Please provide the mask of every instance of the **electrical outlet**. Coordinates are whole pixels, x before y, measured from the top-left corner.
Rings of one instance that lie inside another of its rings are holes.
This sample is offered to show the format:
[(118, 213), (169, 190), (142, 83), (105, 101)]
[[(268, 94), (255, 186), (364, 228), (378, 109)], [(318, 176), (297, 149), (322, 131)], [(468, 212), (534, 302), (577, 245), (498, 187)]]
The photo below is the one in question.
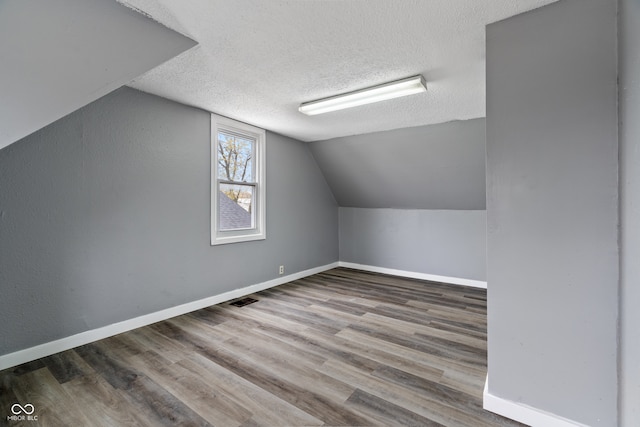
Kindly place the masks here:
[(280, 275), (284, 274), (284, 265), (280, 265), (282, 266), (279, 266), (279, 273)]

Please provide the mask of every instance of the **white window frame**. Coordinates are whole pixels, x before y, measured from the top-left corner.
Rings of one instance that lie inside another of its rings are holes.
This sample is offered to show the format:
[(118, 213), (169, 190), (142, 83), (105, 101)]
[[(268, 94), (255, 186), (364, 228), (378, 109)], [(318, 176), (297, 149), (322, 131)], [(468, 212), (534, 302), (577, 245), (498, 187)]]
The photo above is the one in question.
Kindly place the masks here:
[[(218, 245), (266, 239), (266, 131), (262, 129), (224, 117), (212, 114), (211, 119), (211, 245)], [(220, 131), (233, 133), (255, 140), (255, 158), (253, 159), (255, 171), (253, 210), (254, 210), (254, 227), (249, 229), (227, 230), (219, 230), (218, 211), (219, 181), (225, 181), (218, 178), (218, 135)]]

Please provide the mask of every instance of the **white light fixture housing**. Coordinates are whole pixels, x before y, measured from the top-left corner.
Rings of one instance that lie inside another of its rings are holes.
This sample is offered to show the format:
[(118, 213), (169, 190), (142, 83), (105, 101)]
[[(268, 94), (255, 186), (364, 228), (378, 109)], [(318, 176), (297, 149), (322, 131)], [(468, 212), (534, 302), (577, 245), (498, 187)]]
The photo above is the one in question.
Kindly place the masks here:
[(355, 91), (301, 104), (298, 111), (307, 115), (315, 115), (329, 112), (358, 106), (414, 94), (426, 91), (426, 83), (422, 74), (411, 77)]

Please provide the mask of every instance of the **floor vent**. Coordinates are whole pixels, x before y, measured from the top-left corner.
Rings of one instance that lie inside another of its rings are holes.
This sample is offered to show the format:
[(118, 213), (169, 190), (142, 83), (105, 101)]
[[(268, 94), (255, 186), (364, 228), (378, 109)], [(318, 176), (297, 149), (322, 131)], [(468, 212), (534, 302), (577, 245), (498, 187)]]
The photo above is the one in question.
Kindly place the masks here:
[(247, 298), (240, 299), (230, 303), (230, 305), (236, 306), (237, 307), (241, 307), (254, 303), (258, 301), (259, 300), (251, 298), (249, 297), (245, 297)]

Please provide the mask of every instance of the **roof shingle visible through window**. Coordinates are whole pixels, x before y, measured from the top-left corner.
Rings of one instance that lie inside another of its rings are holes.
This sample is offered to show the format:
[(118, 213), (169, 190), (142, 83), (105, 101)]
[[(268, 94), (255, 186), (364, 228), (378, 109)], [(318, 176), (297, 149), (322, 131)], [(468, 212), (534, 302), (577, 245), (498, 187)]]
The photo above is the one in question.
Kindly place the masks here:
[(252, 226), (251, 214), (231, 199), (223, 192), (219, 190), (219, 208), (220, 230), (243, 229), (251, 228)]

